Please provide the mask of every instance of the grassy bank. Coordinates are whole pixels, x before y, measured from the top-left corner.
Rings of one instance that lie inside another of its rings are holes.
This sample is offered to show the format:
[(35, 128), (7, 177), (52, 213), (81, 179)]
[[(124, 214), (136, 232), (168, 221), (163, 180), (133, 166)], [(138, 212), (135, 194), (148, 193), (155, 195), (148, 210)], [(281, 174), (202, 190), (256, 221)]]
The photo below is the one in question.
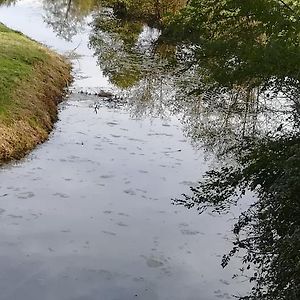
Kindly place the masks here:
[(64, 89), (70, 80), (70, 65), (60, 56), (43, 46), (18, 32), (12, 31), (0, 23), (0, 163), (10, 159), (17, 159), (21, 157), (47, 138), (57, 117), (57, 105), (64, 93)]

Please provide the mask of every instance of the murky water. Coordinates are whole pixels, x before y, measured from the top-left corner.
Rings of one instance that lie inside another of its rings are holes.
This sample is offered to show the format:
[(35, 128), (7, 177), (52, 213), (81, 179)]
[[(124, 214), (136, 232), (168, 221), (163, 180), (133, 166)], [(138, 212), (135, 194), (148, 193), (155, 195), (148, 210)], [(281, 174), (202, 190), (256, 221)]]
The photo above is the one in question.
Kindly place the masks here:
[[(207, 166), (203, 152), (194, 150), (185, 137), (178, 117), (169, 115), (163, 119), (151, 116), (140, 119), (132, 118), (128, 109), (104, 102), (93, 96), (72, 93), (60, 107), (59, 121), (49, 141), (39, 147), (22, 161), (3, 167), (0, 172), (0, 300), (103, 299), (107, 300), (146, 299), (198, 300), (229, 299), (244, 289), (240, 279), (231, 280), (236, 266), (232, 264), (224, 271), (220, 265), (221, 256), (231, 247), (230, 232), (234, 214), (217, 217), (207, 213), (200, 216), (181, 207), (173, 206), (171, 199), (189, 191), (189, 186), (200, 179)], [(92, 51), (88, 47), (88, 26), (69, 43), (59, 38), (43, 21), (45, 14), (40, 1), (21, 1), (15, 6), (0, 8), (0, 20), (11, 27), (17, 29), (63, 53), (77, 47), (76, 52), (81, 56), (74, 61), (75, 82), (73, 88), (77, 90), (89, 87), (114, 89), (97, 65)], [(99, 109), (95, 111), (95, 103)]]

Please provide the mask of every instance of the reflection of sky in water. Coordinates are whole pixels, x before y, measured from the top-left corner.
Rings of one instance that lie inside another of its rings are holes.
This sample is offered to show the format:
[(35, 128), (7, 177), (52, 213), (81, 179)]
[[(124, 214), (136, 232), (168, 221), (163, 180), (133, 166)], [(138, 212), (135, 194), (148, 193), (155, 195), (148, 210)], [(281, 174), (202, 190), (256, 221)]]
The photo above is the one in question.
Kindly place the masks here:
[[(1, 22), (9, 26), (14, 29), (19, 30), (26, 34), (32, 38), (49, 46), (62, 53), (70, 52), (76, 48), (76, 54), (80, 55), (81, 58), (73, 61), (75, 71), (78, 71), (76, 75), (82, 78), (79, 85), (82, 87), (99, 86), (103, 87), (109, 85), (108, 81), (104, 77), (96, 64), (96, 60), (93, 56), (93, 52), (88, 47), (88, 37), (89, 27), (87, 27), (86, 31), (74, 37), (72, 42), (68, 42), (58, 37), (43, 21), (43, 17), (45, 14), (41, 9), (40, 1), (30, 1), (22, 2), (24, 1), (19, 2), (16, 6), (12, 6), (7, 8), (0, 8), (0, 16)], [(89, 23), (89, 17), (85, 22)], [(76, 87), (77, 82), (75, 84)]]
[[(229, 299), (231, 294), (237, 291), (238, 280), (230, 280), (236, 266), (223, 270), (220, 266), (221, 257), (232, 245), (224, 239), (229, 232), (233, 220), (227, 221), (233, 216), (215, 217), (208, 214), (198, 216), (196, 212), (188, 211), (181, 207), (171, 206), (171, 198), (188, 191), (189, 185), (196, 181), (207, 168), (201, 151), (195, 152), (183, 136), (180, 123), (175, 116), (165, 120), (155, 119), (133, 120), (125, 110), (102, 105), (97, 114), (93, 108), (96, 98), (74, 94), (61, 106), (60, 119), (50, 140), (40, 147), (21, 162), (3, 168), (0, 173), (0, 245), (1, 249), (0, 264), (0, 278), (1, 300), (20, 299), (24, 300), (83, 299), (149, 299), (196, 300)], [(0, 9), (0, 19), (5, 23), (63, 52), (73, 49), (81, 42), (77, 52), (83, 55), (76, 66), (90, 78), (75, 81), (76, 86), (108, 86), (86, 45), (88, 37), (86, 33), (76, 37), (72, 43), (63, 42), (42, 23), (42, 12), (36, 1), (25, 1), (14, 7)]]

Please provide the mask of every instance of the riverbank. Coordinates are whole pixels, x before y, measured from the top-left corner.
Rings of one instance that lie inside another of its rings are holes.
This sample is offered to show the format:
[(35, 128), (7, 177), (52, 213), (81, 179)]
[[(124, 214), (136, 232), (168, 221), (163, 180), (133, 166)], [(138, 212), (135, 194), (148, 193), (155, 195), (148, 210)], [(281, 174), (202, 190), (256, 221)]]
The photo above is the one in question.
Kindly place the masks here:
[(20, 33), (9, 29), (0, 22), (0, 163), (12, 159), (18, 159), (22, 157), (37, 145), (46, 140), (57, 118), (57, 105), (62, 98), (65, 92), (65, 88), (71, 80), (70, 72), (71, 66), (66, 59)]

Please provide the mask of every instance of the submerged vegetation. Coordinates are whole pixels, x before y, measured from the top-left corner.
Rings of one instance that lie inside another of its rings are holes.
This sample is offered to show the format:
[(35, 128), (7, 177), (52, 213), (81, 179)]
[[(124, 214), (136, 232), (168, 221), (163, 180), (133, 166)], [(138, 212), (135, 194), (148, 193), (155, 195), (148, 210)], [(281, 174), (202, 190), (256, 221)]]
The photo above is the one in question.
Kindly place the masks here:
[(57, 108), (56, 106), (59, 99), (62, 96), (64, 88), (70, 80), (70, 66), (63, 58), (49, 50), (43, 46), (19, 33), (9, 29), (0, 23), (0, 71), (1, 75), (0, 80), (0, 161), (23, 156), (29, 150), (39, 143), (46, 139), (56, 119)]

